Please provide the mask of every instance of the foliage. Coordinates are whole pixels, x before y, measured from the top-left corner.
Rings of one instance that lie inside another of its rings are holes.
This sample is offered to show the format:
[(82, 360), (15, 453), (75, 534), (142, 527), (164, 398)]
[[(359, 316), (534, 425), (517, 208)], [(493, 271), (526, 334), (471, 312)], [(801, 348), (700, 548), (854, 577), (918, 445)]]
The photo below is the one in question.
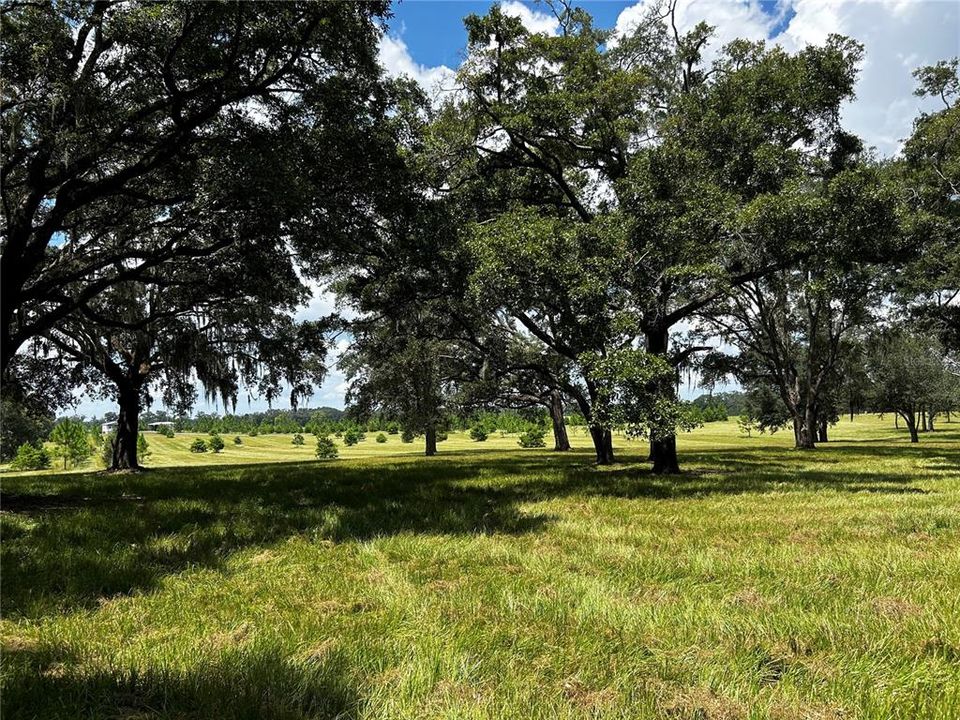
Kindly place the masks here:
[(350, 428), (344, 432), (342, 438), (344, 445), (349, 446), (355, 445), (360, 442), (361, 434), (356, 428)]
[(489, 434), (485, 427), (481, 425), (475, 425), (470, 430), (469, 435), (471, 439), (478, 442), (482, 442), (488, 439)]
[(145, 461), (153, 452), (149, 449), (149, 445), (143, 432), (138, 433), (137, 446), (137, 456), (139, 461)]
[(71, 466), (77, 466), (86, 460), (92, 455), (94, 450), (85, 426), (82, 422), (72, 419), (63, 419), (56, 424), (51, 432), (49, 440), (54, 446), (53, 455), (63, 461), (63, 470)]
[(225, 448), (225, 444), (221, 436), (215, 433), (210, 439), (208, 444), (211, 450), (215, 453), (219, 453)]
[(292, 439), (291, 444), (298, 446), (302, 446), (304, 443), (304, 436), (300, 433), (295, 433)]
[(196, 438), (191, 444), (189, 448), (191, 453), (203, 453), (207, 452), (208, 447), (206, 442), (200, 438)]
[(236, 445), (242, 445), (243, 441), (241, 437), (236, 435), (233, 439), (233, 443)]
[(21, 471), (46, 469), (51, 466), (50, 456), (43, 446), (38, 444), (24, 443), (19, 446), (16, 453), (11, 462), (10, 469)]
[(329, 436), (322, 435), (317, 437), (317, 440), (315, 454), (318, 459), (334, 459), (338, 457), (338, 450), (336, 444)]
[(382, 444), (387, 442), (387, 436), (383, 433), (382, 432), (377, 434), (376, 438), (376, 442)]
[(401, 440), (404, 443), (412, 443), (417, 435), (411, 430), (406, 428), (402, 431)]
[(518, 443), (521, 448), (538, 448), (545, 447), (544, 437), (546, 432), (542, 429), (533, 427), (524, 432), (519, 438)]

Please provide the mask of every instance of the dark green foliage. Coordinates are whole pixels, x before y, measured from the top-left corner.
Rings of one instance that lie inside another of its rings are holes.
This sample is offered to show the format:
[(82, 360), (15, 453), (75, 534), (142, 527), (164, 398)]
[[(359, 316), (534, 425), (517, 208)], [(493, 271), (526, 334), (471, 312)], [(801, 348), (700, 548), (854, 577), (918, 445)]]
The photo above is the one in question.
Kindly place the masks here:
[(296, 433), (293, 437), (291, 443), (296, 446), (300, 446), (304, 445), (304, 436), (300, 433)]
[(11, 469), (20, 471), (35, 470), (42, 470), (50, 467), (50, 457), (46, 450), (40, 445), (36, 445), (29, 443), (24, 443), (18, 449), (11, 463)]
[(195, 453), (203, 453), (207, 452), (207, 444), (202, 438), (197, 438), (191, 443), (190, 448), (190, 452)]
[(317, 436), (317, 440), (315, 454), (318, 459), (334, 459), (338, 457), (338, 450), (335, 441), (326, 435)]
[(173, 426), (159, 426), (158, 433), (168, 438), (175, 438), (175, 432)]
[(518, 443), (521, 448), (538, 448), (545, 447), (544, 436), (545, 438), (545, 430), (538, 428), (530, 428), (520, 436)]
[(382, 444), (387, 442), (387, 437), (384, 433), (380, 432), (376, 437), (376, 442)]
[(104, 467), (109, 469), (112, 465), (114, 449), (114, 445), (116, 441), (116, 432), (111, 432), (103, 435), (100, 439), (100, 445), (99, 450), (101, 463)]
[(349, 446), (356, 445), (361, 439), (361, 433), (354, 428), (344, 431), (342, 438), (344, 445)]
[(436, 438), (437, 442), (442, 442), (448, 440), (448, 434), (446, 430), (436, 430)]
[(137, 446), (137, 453), (138, 461), (142, 461), (147, 459), (152, 454), (145, 436), (141, 431), (138, 435)]
[(412, 443), (417, 435), (410, 429), (404, 429), (401, 436), (401, 441), (404, 443)]
[(470, 430), (469, 435), (471, 439), (478, 442), (482, 442), (488, 440), (488, 432), (485, 427), (478, 425), (474, 425)]
[(236, 445), (241, 445), (243, 442), (241, 437), (239, 436), (235, 436), (232, 442)]
[(211, 450), (215, 453), (219, 453), (224, 449), (225, 445), (224, 441), (220, 435), (213, 435), (209, 442), (209, 446)]

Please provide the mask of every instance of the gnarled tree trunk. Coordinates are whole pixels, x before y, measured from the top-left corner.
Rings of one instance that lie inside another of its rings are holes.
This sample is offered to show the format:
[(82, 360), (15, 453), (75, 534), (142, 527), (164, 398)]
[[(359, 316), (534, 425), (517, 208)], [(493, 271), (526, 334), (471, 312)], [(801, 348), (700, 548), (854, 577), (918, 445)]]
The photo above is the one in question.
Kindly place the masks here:
[(117, 382), (119, 405), (119, 414), (116, 435), (113, 445), (111, 469), (116, 470), (139, 469), (137, 454), (137, 443), (139, 434), (140, 386), (129, 379)]
[[(675, 433), (671, 433), (660, 436), (651, 433), (649, 460), (653, 462), (653, 473), (673, 474), (680, 472)], [(659, 356), (668, 361), (669, 328), (658, 328), (650, 329), (645, 334), (646, 338), (647, 352)], [(674, 387), (659, 387), (658, 392), (675, 394)]]
[(590, 431), (596, 452), (597, 464), (602, 465), (612, 464), (614, 461), (614, 456), (612, 444), (612, 434), (610, 430), (591, 426)]
[(563, 401), (560, 392), (552, 389), (550, 397), (550, 406), (549, 410), (552, 423), (555, 442), (555, 451), (566, 451), (570, 450), (570, 446), (569, 439), (565, 423)]

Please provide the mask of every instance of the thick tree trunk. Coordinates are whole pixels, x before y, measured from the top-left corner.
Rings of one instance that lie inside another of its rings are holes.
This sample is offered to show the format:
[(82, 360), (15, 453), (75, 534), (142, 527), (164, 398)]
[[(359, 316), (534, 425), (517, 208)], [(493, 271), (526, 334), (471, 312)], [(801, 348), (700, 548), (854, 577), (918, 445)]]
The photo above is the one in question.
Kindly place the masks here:
[(924, 432), (928, 431), (927, 422), (927, 415), (925, 409), (921, 409), (920, 416), (920, 430)]
[(794, 413), (795, 444), (797, 449), (815, 449), (815, 441), (816, 419), (814, 411), (811, 407), (807, 406), (806, 408)]
[(566, 451), (570, 450), (570, 445), (564, 417), (564, 409), (562, 397), (559, 391), (553, 390), (551, 393), (550, 412), (553, 428), (555, 443), (554, 451)]
[(113, 448), (111, 469), (117, 470), (126, 469), (139, 469), (137, 454), (137, 444), (139, 433), (140, 387), (130, 382), (117, 382), (119, 401), (119, 414), (116, 435)]
[(608, 465), (614, 463), (614, 456), (612, 444), (612, 432), (608, 429), (596, 428), (591, 426), (590, 431), (594, 446), (598, 465)]
[(651, 453), (653, 461), (653, 472), (656, 474), (675, 474), (680, 472), (677, 456), (676, 447), (676, 435), (669, 436), (653, 440), (651, 444)]
[[(653, 464), (654, 473), (667, 473), (671, 474), (680, 472), (675, 432), (662, 436), (651, 435), (649, 459)], [(657, 328), (646, 333), (647, 352), (657, 355), (669, 361), (668, 354), (669, 328)], [(660, 388), (660, 392), (667, 393), (674, 399), (675, 391), (672, 386)]]
[(431, 425), (425, 429), (425, 456), (434, 456), (437, 452), (437, 447), (436, 430), (435, 426)]

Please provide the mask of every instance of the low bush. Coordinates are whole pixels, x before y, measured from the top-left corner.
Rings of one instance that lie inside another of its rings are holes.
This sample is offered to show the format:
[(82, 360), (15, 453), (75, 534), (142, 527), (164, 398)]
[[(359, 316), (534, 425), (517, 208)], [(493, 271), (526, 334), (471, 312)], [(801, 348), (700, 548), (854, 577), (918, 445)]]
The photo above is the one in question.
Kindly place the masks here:
[(190, 452), (195, 453), (205, 453), (208, 449), (207, 444), (202, 438), (196, 438), (192, 443), (189, 448)]
[(387, 442), (387, 436), (382, 432), (376, 436), (376, 442), (381, 444)]
[(338, 457), (338, 450), (334, 441), (326, 435), (317, 436), (317, 441), (315, 454), (318, 459), (334, 459)]
[(40, 445), (36, 445), (29, 443), (25, 443), (20, 445), (14, 458), (11, 464), (11, 469), (16, 470), (42, 470), (50, 467), (50, 457), (45, 448)]
[(471, 439), (478, 442), (482, 442), (488, 440), (488, 433), (486, 429), (481, 426), (475, 426), (470, 429), (469, 435)]
[(545, 447), (544, 436), (545, 438), (545, 431), (539, 428), (530, 428), (519, 437), (518, 444), (523, 448), (538, 448)]
[(344, 431), (342, 438), (345, 446), (352, 446), (357, 444), (361, 439), (361, 433), (353, 428), (348, 430)]
[(241, 437), (239, 436), (235, 436), (232, 442), (236, 445), (241, 445), (243, 441)]
[(291, 443), (296, 446), (300, 446), (304, 445), (304, 436), (300, 433), (296, 433), (293, 437)]
[(401, 441), (404, 443), (412, 443), (416, 437), (414, 432), (408, 429), (404, 429), (401, 436)]
[(218, 453), (222, 451), (225, 446), (224, 442), (218, 434), (214, 434), (211, 438), (209, 445), (214, 453)]

